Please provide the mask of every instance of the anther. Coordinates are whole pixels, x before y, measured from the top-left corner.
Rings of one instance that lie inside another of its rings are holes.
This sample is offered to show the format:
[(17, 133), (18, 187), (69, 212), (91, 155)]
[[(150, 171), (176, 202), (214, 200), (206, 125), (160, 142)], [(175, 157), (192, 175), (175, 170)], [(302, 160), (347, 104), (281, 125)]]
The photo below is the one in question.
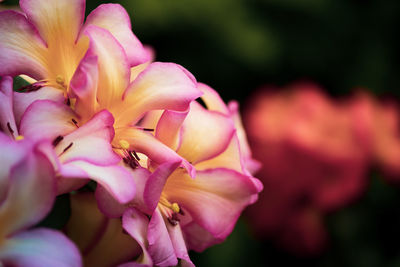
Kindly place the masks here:
[(121, 148), (126, 150), (129, 149), (130, 145), (129, 144), (126, 140), (121, 139), (120, 141), (119, 139), (119, 144)]
[(53, 147), (55, 147), (62, 141), (64, 137), (60, 135), (61, 136), (58, 136), (54, 139), (52, 143)]
[(64, 153), (69, 149), (72, 147), (73, 143), (72, 141), (66, 148), (65, 147), (62, 153)]
[(171, 204), (171, 208), (175, 213), (179, 213), (180, 212), (180, 208), (178, 204), (177, 203), (173, 203)]
[(131, 155), (132, 153), (131, 157), (133, 155), (136, 160), (139, 161), (140, 161), (140, 159), (136, 152), (134, 151), (130, 151)]
[(21, 135), (17, 135), (19, 136), (15, 137), (15, 140), (18, 141), (25, 139), (23, 138), (25, 137)]
[(59, 85), (64, 85), (65, 80), (63, 76), (59, 75), (57, 75), (56, 78), (56, 83), (61, 84)]
[(7, 127), (9, 131), (13, 136), (14, 132), (10, 124), (10, 122), (7, 122)]
[(69, 97), (67, 98), (66, 99), (65, 103), (67, 106), (71, 106), (71, 102)]
[(151, 128), (144, 128), (141, 130), (146, 131), (152, 132), (155, 130)]
[(71, 119), (74, 124), (77, 128), (79, 128), (78, 123), (73, 117), (72, 119)]

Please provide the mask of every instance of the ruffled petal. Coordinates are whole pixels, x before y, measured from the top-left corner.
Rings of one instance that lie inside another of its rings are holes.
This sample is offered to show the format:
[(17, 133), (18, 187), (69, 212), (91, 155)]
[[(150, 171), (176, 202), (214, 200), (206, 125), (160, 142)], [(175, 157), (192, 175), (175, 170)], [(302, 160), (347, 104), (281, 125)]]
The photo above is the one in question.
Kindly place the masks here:
[(0, 249), (0, 261), (7, 266), (26, 266), (39, 267), (48, 266), (71, 267), (77, 267), (82, 266), (82, 262), (80, 254), (74, 243), (69, 240), (65, 235), (58, 231), (47, 229), (39, 228), (33, 230), (27, 231), (14, 235), (9, 239), (7, 239)]
[(100, 166), (96, 165), (83, 161), (75, 161), (65, 164), (63, 164), (59, 172), (65, 179), (70, 178), (76, 178), (85, 179), (89, 178), (95, 181), (100, 185), (104, 187), (113, 197), (121, 203), (126, 203), (133, 199), (135, 195), (136, 191), (136, 186), (130, 172), (123, 167), (119, 166)]
[(53, 204), (55, 198), (56, 188), (53, 168), (47, 158), (40, 152), (35, 150), (28, 152), (24, 158), (10, 170), (10, 174), (9, 185), (7, 195), (0, 207), (0, 236), (8, 235), (22, 229), (33, 225), (41, 220), (50, 210)]
[(192, 102), (189, 113), (184, 122), (181, 129), (181, 143), (177, 153), (193, 164), (212, 158), (223, 152), (228, 146), (235, 131), (233, 123), (229, 117), (218, 112), (205, 110), (201, 105), (196, 102)]
[(94, 25), (108, 30), (115, 37), (125, 50), (130, 66), (136, 66), (151, 60), (151, 54), (146, 50), (138, 39), (133, 33), (131, 29), (131, 23), (129, 15), (121, 5), (117, 4), (102, 4), (90, 13), (86, 20), (85, 25)]
[(30, 139), (36, 140), (45, 139), (53, 140), (58, 136), (63, 136), (77, 129), (72, 120), (76, 116), (73, 112), (67, 105), (48, 100), (37, 100), (28, 107), (21, 119), (20, 126), (20, 134)]
[(14, 107), (13, 105), (16, 122), (19, 126), (22, 116), (27, 109), (34, 101), (39, 100), (48, 100), (53, 101), (59, 103), (64, 103), (65, 99), (63, 93), (63, 91), (52, 87), (44, 87), (36, 91), (28, 92), (24, 93), (14, 92)]
[(46, 60), (44, 56), (46, 46), (38, 34), (36, 30), (23, 14), (13, 11), (8, 10), (0, 13), (0, 76), (8, 75), (13, 76), (21, 74), (26, 74), (38, 80), (44, 78), (47, 72), (46, 69)]
[(123, 48), (113, 36), (106, 30), (90, 24), (85, 31), (85, 33), (90, 39), (90, 45), (86, 57), (91, 56), (97, 56), (98, 64), (98, 83), (97, 100), (102, 108), (111, 108), (112, 103), (116, 102), (121, 106), (121, 101), (124, 90), (126, 89), (129, 83), (130, 75), (130, 67), (128, 63), (126, 55)]
[(130, 145), (130, 149), (144, 154), (157, 164), (161, 164), (165, 162), (171, 162), (182, 161), (182, 165), (189, 173), (193, 178), (195, 174), (195, 169), (188, 161), (184, 159), (180, 156), (174, 151), (159, 141), (151, 134), (144, 131), (145, 130), (137, 129), (132, 127), (121, 130), (116, 129), (116, 136), (121, 140), (126, 140)]
[(196, 84), (181, 66), (171, 63), (164, 63), (156, 62), (149, 65), (145, 70), (141, 72), (125, 92), (123, 98), (123, 104), (113, 107), (112, 113), (116, 115), (116, 125), (124, 126), (130, 124), (135, 124), (148, 111), (160, 109), (166, 109), (180, 111), (184, 111), (189, 108), (189, 103), (201, 95), (201, 93), (197, 88)]
[(188, 212), (195, 222), (212, 234), (216, 239), (223, 240), (232, 230), (240, 214), (245, 207), (253, 201), (253, 196), (259, 192), (257, 188), (249, 177), (233, 170), (219, 168), (202, 171), (198, 171), (195, 179), (191, 179), (180, 170), (176, 170), (168, 179), (164, 189), (163, 194), (171, 203), (175, 202), (182, 206), (184, 210)]
[(0, 129), (3, 129), (4, 133), (13, 138), (18, 137), (18, 131), (13, 111), (13, 90), (12, 86), (13, 82), (11, 77), (7, 76), (1, 79), (0, 86)]
[(133, 208), (127, 210), (123, 215), (122, 220), (123, 227), (127, 233), (136, 240), (142, 249), (142, 255), (136, 263), (128, 263), (128, 266), (153, 266), (153, 262), (151, 257), (148, 251), (147, 252), (148, 241), (147, 239), (149, 220), (144, 214), (137, 210)]

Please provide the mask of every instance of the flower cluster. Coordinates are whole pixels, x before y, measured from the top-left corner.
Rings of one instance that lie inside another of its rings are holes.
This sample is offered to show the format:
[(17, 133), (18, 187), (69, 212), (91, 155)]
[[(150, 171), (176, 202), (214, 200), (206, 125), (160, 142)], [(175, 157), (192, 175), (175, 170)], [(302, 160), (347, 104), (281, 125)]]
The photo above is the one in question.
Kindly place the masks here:
[[(144, 47), (131, 30), (131, 22), (125, 10), (119, 4), (105, 4), (98, 7), (85, 19), (85, 0), (20, 0), (21, 12), (8, 10), (0, 12), (0, 139), (1, 146), (0, 191), (0, 264), (20, 266), (98, 266), (153, 266), (193, 265), (187, 250), (201, 251), (210, 246), (223, 241), (230, 233), (244, 208), (256, 201), (263, 186), (252, 174), (258, 167), (258, 163), (253, 160), (240, 119), (236, 102), (225, 104), (213, 89), (196, 81), (192, 74), (181, 66), (173, 63), (154, 62), (151, 49)], [(57, 196), (68, 193), (70, 199), (71, 215), (62, 232), (38, 227), (38, 223), (49, 213)], [(13, 92), (13, 76), (22, 76), (29, 84)], [(85, 189), (90, 182), (94, 191)]]
[(400, 141), (399, 136), (400, 132), (398, 110), (392, 103), (381, 103), (365, 93), (359, 93), (349, 99), (333, 100), (326, 96), (317, 85), (306, 83), (297, 83), (279, 92), (271, 90), (262, 90), (251, 99), (245, 113), (245, 120), (250, 142), (255, 158), (260, 160), (263, 166), (257, 174), (264, 184), (265, 189), (257, 203), (248, 210), (247, 215), (259, 236), (272, 238), (280, 245), (293, 252), (303, 255), (314, 255), (322, 251), (327, 243), (328, 236), (324, 226), (325, 215), (350, 203), (359, 197), (365, 190), (367, 183), (367, 173), (371, 166), (381, 166), (389, 178), (399, 177), (400, 171), (398, 160)]

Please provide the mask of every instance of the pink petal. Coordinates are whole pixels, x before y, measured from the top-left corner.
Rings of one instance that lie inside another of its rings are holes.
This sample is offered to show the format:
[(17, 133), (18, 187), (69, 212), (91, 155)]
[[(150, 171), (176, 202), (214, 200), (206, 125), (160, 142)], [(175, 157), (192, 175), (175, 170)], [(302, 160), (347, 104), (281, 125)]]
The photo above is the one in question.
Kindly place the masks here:
[(161, 164), (165, 162), (175, 162), (181, 160), (183, 165), (193, 178), (195, 174), (195, 170), (193, 166), (187, 161), (180, 156), (174, 151), (156, 139), (153, 135), (142, 130), (138, 129), (132, 127), (121, 130), (117, 130), (116, 136), (120, 139), (126, 140), (131, 145), (130, 149), (144, 154), (157, 164)]
[(13, 82), (12, 77), (7, 76), (2, 78), (0, 84), (0, 129), (3, 129), (4, 133), (13, 138), (14, 137), (18, 136), (18, 132), (13, 111)]
[(59, 103), (64, 103), (65, 97), (64, 99), (63, 91), (52, 87), (44, 87), (36, 91), (28, 92), (24, 93), (14, 92), (14, 113), (17, 125), (19, 124), (23, 115), (26, 110), (34, 101), (39, 100), (48, 100), (53, 101)]
[(72, 121), (73, 118), (76, 117), (72, 110), (67, 105), (47, 100), (37, 100), (28, 107), (21, 119), (20, 126), (20, 134), (26, 137), (34, 140), (45, 139), (53, 140), (58, 136), (63, 136), (75, 130), (76, 128)]
[(129, 234), (131, 236), (136, 240), (142, 249), (142, 255), (140, 259), (140, 262), (136, 263), (129, 263), (128, 267), (129, 266), (153, 266), (153, 262), (151, 257), (147, 249), (148, 243), (147, 237), (148, 233), (147, 234), (149, 224), (149, 220), (144, 214), (133, 208), (126, 210), (122, 218), (123, 227)]
[(1, 149), (0, 158), (1, 165), (0, 172), (0, 206), (4, 199), (5, 199), (8, 186), (10, 179), (9, 174), (12, 167), (16, 164), (21, 161), (26, 154), (27, 147), (24, 142), (15, 142), (9, 137), (4, 134), (5, 133), (0, 132), (0, 145)]
[(217, 111), (229, 116), (230, 112), (227, 106), (216, 91), (207, 85), (202, 83), (198, 83), (198, 89), (204, 93), (201, 97), (201, 98), (204, 102), (206, 105), (208, 110)]
[(235, 125), (237, 138), (238, 137), (241, 155), (244, 166), (248, 174), (253, 174), (258, 171), (261, 167), (261, 163), (252, 158), (252, 155), (250, 147), (248, 143), (246, 134), (243, 126), (241, 117), (239, 111), (239, 103), (235, 101), (231, 101), (228, 105), (228, 108)]
[(26, 74), (38, 80), (42, 79), (46, 74), (45, 62), (43, 56), (46, 48), (44, 43), (38, 34), (36, 30), (26, 18), (23, 14), (9, 10), (0, 12), (0, 63), (0, 76), (8, 75), (13, 76), (21, 74)]
[(89, 55), (87, 54), (82, 60), (79, 65), (72, 79), (70, 84), (71, 92), (72, 97), (76, 98), (75, 106), (75, 110), (80, 116), (81, 122), (85, 122), (89, 120), (96, 112), (99, 106), (97, 100), (98, 76), (98, 63), (97, 56)]
[(254, 184), (252, 180), (247, 176), (232, 170), (221, 168), (202, 171), (198, 171), (195, 179), (191, 179), (180, 170), (175, 171), (168, 179), (163, 192), (165, 198), (172, 203), (175, 202), (182, 206), (185, 212), (187, 211), (196, 223), (211, 233), (216, 239), (223, 240), (232, 230), (240, 214), (245, 207), (253, 201), (253, 196), (259, 192), (258, 188)]
[(196, 85), (181, 66), (171, 63), (164, 63), (156, 62), (149, 65), (145, 70), (141, 72), (125, 92), (123, 98), (124, 100), (123, 105), (117, 106), (113, 108), (113, 114), (116, 114), (116, 125), (121, 125), (134, 124), (148, 111), (160, 109), (166, 109), (180, 111), (185, 111), (189, 106), (190, 102), (200, 96), (201, 92), (197, 89)]
[(17, 234), (6, 240), (0, 251), (0, 261), (7, 266), (30, 266), (34, 267), (53, 266), (77, 267), (82, 266), (82, 262), (80, 254), (74, 243), (73, 243), (60, 232), (54, 230), (38, 228), (33, 230), (28, 231)]
[(35, 150), (28, 152), (24, 159), (12, 167), (10, 173), (10, 177), (8, 191), (7, 195), (0, 207), (0, 236), (10, 234), (33, 225), (41, 220), (50, 210), (54, 202), (56, 189), (53, 169), (50, 163), (44, 155)]
[(60, 173), (66, 179), (72, 178), (85, 179), (89, 178), (95, 181), (100, 185), (104, 187), (113, 197), (121, 203), (126, 203), (133, 199), (135, 195), (136, 191), (135, 183), (132, 177), (130, 172), (123, 167), (119, 166), (101, 166), (95, 165), (85, 161), (74, 161), (67, 164), (62, 165)]
[(177, 266), (178, 262), (174, 247), (169, 235), (166, 225), (164, 221), (163, 217), (157, 208), (154, 212), (148, 225), (147, 234), (148, 244), (148, 251), (151, 256), (153, 260), (155, 265), (160, 266)]
[(175, 151), (179, 145), (179, 132), (182, 125), (189, 111), (183, 112), (177, 112), (165, 110), (162, 115), (158, 122), (155, 135), (157, 139)]
[(116, 102), (120, 105), (123, 93), (129, 84), (130, 74), (130, 68), (123, 48), (113, 36), (106, 30), (93, 25), (91, 25), (86, 28), (85, 33), (90, 39), (90, 45), (86, 57), (91, 56), (97, 56), (98, 64), (98, 79), (97, 100), (102, 108), (111, 108), (112, 103)]
[(130, 172), (132, 177), (135, 182), (136, 186), (136, 193), (134, 199), (130, 201), (127, 205), (123, 205), (116, 200), (109, 192), (102, 187), (99, 187), (96, 191), (96, 197), (98, 204), (99, 209), (110, 218), (117, 218), (121, 217), (128, 206), (133, 206), (137, 209), (143, 212), (149, 213), (151, 214), (144, 202), (143, 198), (143, 194), (146, 183), (151, 174), (146, 168), (139, 168), (132, 170), (133, 169), (128, 169)]
[(194, 164), (214, 157), (223, 152), (228, 146), (235, 130), (232, 122), (230, 118), (220, 113), (204, 109), (201, 105), (196, 102), (192, 102), (189, 113), (184, 122), (181, 129), (181, 143), (177, 153)]
[(121, 161), (120, 157), (114, 152), (110, 143), (114, 136), (113, 122), (114, 122), (112, 115), (106, 110), (104, 110), (97, 113), (92, 119), (81, 126), (67, 135), (63, 135), (63, 139), (55, 146), (55, 150), (61, 162), (65, 163), (77, 160), (81, 160), (100, 165), (108, 165), (115, 164)]
[(102, 4), (90, 13), (86, 20), (85, 25), (95, 25), (102, 28), (107, 29), (115, 37), (125, 50), (130, 66), (135, 66), (146, 62), (150, 60), (151, 55), (143, 46), (136, 36), (132, 32), (131, 28), (131, 24), (129, 16), (125, 9), (119, 4)]
[(158, 203), (165, 184), (168, 178), (174, 171), (180, 165), (181, 161), (177, 161), (175, 162), (167, 162), (161, 165), (151, 174), (146, 183), (143, 194), (144, 201), (149, 210), (153, 213), (154, 209), (156, 208)]
[(20, 0), (20, 6), (27, 16), (29, 21), (31, 21), (37, 28), (42, 38), (46, 41), (49, 46), (57, 44), (55, 42), (63, 40), (66, 42), (68, 41), (74, 43), (77, 39), (80, 29), (84, 19), (85, 7), (85, 0), (59, 0), (55, 1), (39, 0)]

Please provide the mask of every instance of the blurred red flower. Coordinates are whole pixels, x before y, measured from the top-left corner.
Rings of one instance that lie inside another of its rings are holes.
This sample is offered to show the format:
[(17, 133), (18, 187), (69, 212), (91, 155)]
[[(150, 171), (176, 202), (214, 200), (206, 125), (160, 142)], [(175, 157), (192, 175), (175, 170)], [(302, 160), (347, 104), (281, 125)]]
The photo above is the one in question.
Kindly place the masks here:
[[(303, 83), (291, 86), (282, 91), (262, 90), (251, 98), (244, 114), (244, 121), (254, 158), (264, 164), (257, 175), (265, 185), (258, 202), (247, 210), (247, 215), (253, 227), (260, 236), (271, 238), (287, 249), (300, 255), (313, 255), (322, 251), (327, 244), (327, 235), (323, 222), (324, 215), (349, 203), (361, 195), (367, 182), (365, 176), (368, 167), (371, 139), (370, 126), (365, 125), (369, 115), (364, 114), (363, 108), (356, 108), (344, 102), (334, 101), (325, 96), (316, 85)], [(360, 116), (362, 120), (354, 121)]]

